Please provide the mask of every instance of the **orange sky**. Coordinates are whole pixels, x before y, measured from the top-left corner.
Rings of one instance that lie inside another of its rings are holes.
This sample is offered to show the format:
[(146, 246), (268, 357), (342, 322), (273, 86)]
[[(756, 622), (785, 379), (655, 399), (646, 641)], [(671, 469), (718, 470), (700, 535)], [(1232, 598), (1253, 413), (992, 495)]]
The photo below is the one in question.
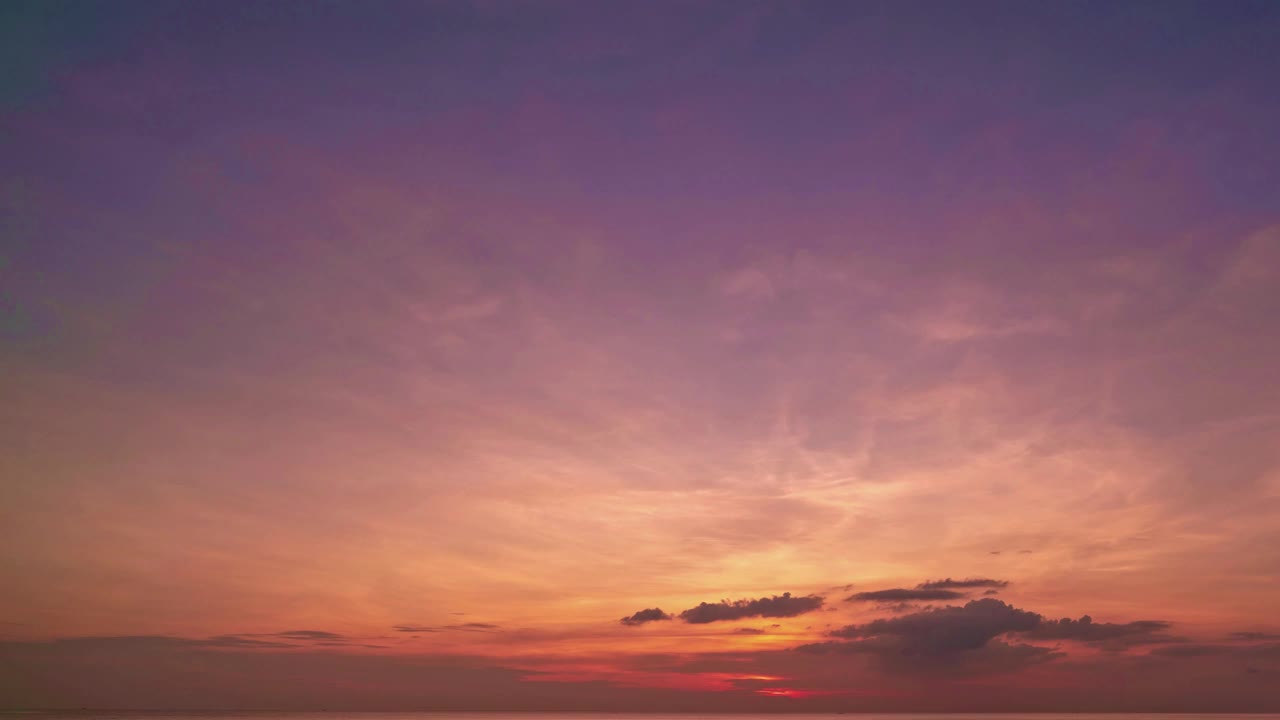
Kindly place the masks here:
[[(1153, 64), (1111, 80), (1108, 55), (1074, 76), (1066, 53), (1036, 51), (1066, 120), (1020, 91), (1026, 77), (985, 57), (964, 33), (928, 35), (908, 57), (914, 71), (944, 74), (917, 99), (894, 80), (854, 71), (901, 50), (845, 43), (885, 21), (897, 32), (913, 18), (843, 19), (836, 30), (775, 4), (628, 11), (624, 18), (547, 4), (551, 26), (509, 9), (442, 4), (403, 17), (465, 40), (328, 72), (327, 39), (350, 20), (367, 34), (333, 52), (359, 55), (400, 32), (347, 6), (314, 20), (253, 15), (210, 29), (137, 3), (116, 23), (51, 12), (37, 89), (6, 104), (3, 390), (0, 412), (0, 706), (532, 709), (1280, 710), (1280, 534), (1280, 224), (1272, 78), (1234, 39), (1279, 31), (1280, 24), (1220, 17), (1199, 44), (1163, 48), (1165, 63), (1238, 52), (1182, 85)], [(992, 97), (971, 98), (955, 89), (970, 75), (990, 79)], [(1040, 27), (1049, 9), (1003, 15), (1007, 27)], [(608, 40), (632, 22), (632, 47), (615, 51)], [(421, 69), (425, 96), (405, 101), (413, 72)], [(669, 46), (673, 26), (707, 41)], [(57, 34), (82, 22), (95, 40)], [(1159, 98), (1133, 94), (1161, 79)], [(523, 29), (502, 41), (498, 20)], [(1122, 21), (1095, 7), (1099, 27)], [(620, 622), (650, 608), (657, 620)]]

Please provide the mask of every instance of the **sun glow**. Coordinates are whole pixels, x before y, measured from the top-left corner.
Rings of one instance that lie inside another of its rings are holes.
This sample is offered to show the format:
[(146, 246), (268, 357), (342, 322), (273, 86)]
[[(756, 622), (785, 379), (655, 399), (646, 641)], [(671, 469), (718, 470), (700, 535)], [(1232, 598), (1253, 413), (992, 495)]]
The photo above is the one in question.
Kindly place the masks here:
[(755, 691), (756, 694), (773, 697), (797, 698), (806, 697), (812, 695), (813, 693), (795, 689), (785, 688), (764, 688)]

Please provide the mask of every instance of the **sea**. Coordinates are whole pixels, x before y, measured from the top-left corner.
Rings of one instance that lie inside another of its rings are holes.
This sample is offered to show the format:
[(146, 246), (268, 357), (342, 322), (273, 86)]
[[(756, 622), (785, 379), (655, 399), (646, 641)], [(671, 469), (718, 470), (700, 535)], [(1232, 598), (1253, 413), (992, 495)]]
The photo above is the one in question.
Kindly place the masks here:
[(701, 713), (679, 714), (567, 712), (560, 713), (381, 712), (322, 711), (318, 712), (240, 711), (100, 711), (82, 709), (78, 710), (0, 710), (0, 720), (777, 720), (777, 715), (802, 715), (807, 720), (1280, 720), (1280, 713), (1015, 713), (769, 713)]

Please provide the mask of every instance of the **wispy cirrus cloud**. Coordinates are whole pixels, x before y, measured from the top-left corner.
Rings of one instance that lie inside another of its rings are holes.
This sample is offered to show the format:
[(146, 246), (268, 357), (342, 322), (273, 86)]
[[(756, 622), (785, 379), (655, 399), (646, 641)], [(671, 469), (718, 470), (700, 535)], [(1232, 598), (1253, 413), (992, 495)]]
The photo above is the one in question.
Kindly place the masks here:
[[(6, 245), (0, 265), (3, 396), (0, 413), (0, 475), (39, 481), (0, 482), (0, 613), (24, 636), (133, 636), (6, 649), (0, 665), (42, 677), (17, 691), (87, 685), (116, 701), (122, 687), (213, 702), (184, 662), (95, 675), (94, 664), (180, 647), (216, 669), (235, 651), (251, 699), (372, 697), (378, 702), (445, 702), (542, 702), (515, 689), (542, 670), (466, 672), (487, 653), (575, 655), (579, 673), (609, 680), (573, 692), (594, 699), (637, 651), (689, 654), (720, 676), (690, 680), (673, 660), (642, 679), (734, 689), (743, 665), (813, 690), (894, 691), (876, 663), (934, 680), (941, 666), (996, 672), (1062, 658), (1078, 666), (1001, 685), (900, 684), (919, 703), (1023, 709), (1059, 686), (1059, 707), (1115, 678), (1114, 704), (1186, 702), (1180, 710), (1274, 704), (1274, 664), (1214, 647), (1274, 642), (1265, 636), (1176, 639), (1205, 627), (1274, 632), (1272, 579), (1280, 572), (1278, 253), (1274, 11), (1174, 7), (1152, 22), (1126, 5), (947, 14), (936, 33), (912, 7), (878, 12), (719, 0), (696, 4), (607, 2), (529, 11), (502, 3), (425, 3), (400, 15), (331, 2), (306, 13), (253, 12), (251, 33), (213, 4), (154, 15), (138, 2), (61, 65), (67, 28), (98, 27), (97, 9), (10, 14), (46, 87), (38, 102), (1, 108), (6, 136), (0, 195)], [(996, 592), (997, 586), (911, 586), (1011, 577), (1053, 617), (1106, 607), (1112, 621), (1005, 632), (975, 649), (940, 651), (898, 625), (862, 637), (828, 638), (828, 628)], [(779, 586), (803, 593), (853, 581), (833, 599), (765, 639), (731, 629)], [(394, 628), (400, 645), (458, 652), (420, 679), (411, 660), (352, 660), (365, 628)], [(709, 656), (727, 647), (778, 645), (834, 641), (847, 653)], [(618, 613), (657, 605), (699, 613), (690, 617), (621, 628)], [(954, 593), (897, 601), (875, 593)], [(464, 620), (519, 619), (520, 630)], [(237, 618), (252, 618), (252, 634), (232, 635)]]

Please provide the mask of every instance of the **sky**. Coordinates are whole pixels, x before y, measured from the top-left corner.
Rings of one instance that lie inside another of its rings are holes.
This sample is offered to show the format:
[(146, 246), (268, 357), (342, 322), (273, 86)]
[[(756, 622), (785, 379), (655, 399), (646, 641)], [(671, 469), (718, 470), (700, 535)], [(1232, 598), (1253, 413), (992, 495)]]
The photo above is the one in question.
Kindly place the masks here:
[(178, 2), (9, 0), (0, 14), (0, 707), (733, 711), (1280, 711), (1280, 91), (1280, 6), (1273, 2), (585, 2)]

